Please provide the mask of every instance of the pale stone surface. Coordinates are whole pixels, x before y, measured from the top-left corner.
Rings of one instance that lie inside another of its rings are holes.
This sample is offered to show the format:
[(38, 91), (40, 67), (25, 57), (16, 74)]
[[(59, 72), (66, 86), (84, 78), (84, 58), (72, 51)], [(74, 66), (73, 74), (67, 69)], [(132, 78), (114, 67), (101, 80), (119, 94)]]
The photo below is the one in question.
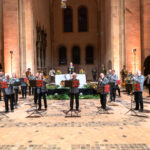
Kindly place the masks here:
[[(109, 114), (101, 114), (97, 113), (97, 106), (99, 106), (99, 100), (80, 100), (81, 118), (65, 118), (63, 111), (69, 109), (69, 101), (48, 101), (48, 108), (47, 112), (43, 112), (44, 117), (38, 118), (26, 118), (27, 115), (30, 115), (26, 112), (34, 108), (30, 108), (33, 104), (33, 97), (30, 97), (26, 100), (19, 99), (19, 108), (14, 110), (16, 112), (7, 114), (10, 118), (5, 118), (0, 115), (0, 133), (1, 137), (0, 144), (0, 149), (7, 149), (3, 147), (10, 147), (11, 150), (14, 144), (14, 149), (21, 149), (25, 148), (36, 149), (51, 149), (74, 150), (78, 150), (82, 149), (91, 150), (99, 150), (97, 149), (110, 150), (114, 149), (117, 150), (149, 150), (150, 146), (150, 122), (149, 118), (150, 116), (149, 112), (150, 106), (150, 98), (146, 98), (147, 94), (144, 94), (144, 103), (145, 109), (144, 113), (137, 113), (142, 116), (147, 116), (145, 117), (139, 117), (131, 116), (130, 113), (125, 115), (130, 107), (130, 97), (122, 94), (122, 97), (117, 99), (116, 103), (108, 103), (108, 109)], [(4, 102), (0, 102), (0, 111), (4, 110), (3, 103)]]

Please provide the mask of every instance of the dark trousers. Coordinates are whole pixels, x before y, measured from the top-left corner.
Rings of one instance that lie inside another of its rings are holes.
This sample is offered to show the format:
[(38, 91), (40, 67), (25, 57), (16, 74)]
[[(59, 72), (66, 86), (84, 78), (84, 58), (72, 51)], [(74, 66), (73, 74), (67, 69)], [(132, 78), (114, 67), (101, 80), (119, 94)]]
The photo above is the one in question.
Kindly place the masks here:
[(74, 97), (75, 97), (76, 103), (76, 110), (80, 109), (79, 108), (79, 93), (76, 94), (70, 93), (70, 109), (73, 110), (74, 101)]
[(10, 106), (11, 110), (14, 110), (13, 97), (15, 95), (11, 94), (13, 95), (6, 95), (4, 96), (5, 104), (5, 109), (8, 113), (9, 110), (8, 103), (10, 100)]
[(30, 85), (29, 88), (29, 95), (30, 97), (32, 93), (33, 96), (34, 92), (33, 94), (33, 89)]
[(119, 97), (121, 96), (120, 92), (120, 88), (117, 84), (117, 89)]
[(22, 98), (26, 98), (27, 94), (27, 86), (21, 86), (22, 94)]
[(142, 92), (134, 92), (134, 97), (136, 104), (136, 109), (139, 109), (139, 103), (140, 105), (140, 109), (143, 110), (143, 101)]
[(101, 105), (103, 109), (106, 109), (106, 100), (107, 94), (105, 92), (104, 94), (100, 94), (100, 99)]
[(116, 86), (114, 87), (110, 87), (110, 101), (115, 101), (116, 97)]
[(149, 92), (149, 97), (150, 95), (150, 83), (148, 86)]
[(34, 98), (34, 103), (37, 104), (38, 95), (37, 94), (37, 88), (33, 88)]
[(18, 101), (18, 89), (14, 89), (15, 93), (14, 98), (14, 104), (17, 105)]
[(40, 92), (42, 93), (38, 94), (39, 105), (39, 109), (41, 109), (42, 104), (41, 103), (41, 98), (43, 97), (45, 109), (47, 108), (47, 104), (46, 93), (44, 92), (45, 93)]

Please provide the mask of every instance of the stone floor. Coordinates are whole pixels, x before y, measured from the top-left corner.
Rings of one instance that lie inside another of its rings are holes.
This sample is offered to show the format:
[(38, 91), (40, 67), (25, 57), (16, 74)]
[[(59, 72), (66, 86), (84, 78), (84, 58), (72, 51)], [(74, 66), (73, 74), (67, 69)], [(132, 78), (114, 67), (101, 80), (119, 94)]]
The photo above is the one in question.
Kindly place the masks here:
[[(107, 113), (102, 111), (98, 112), (99, 100), (80, 100), (80, 105), (81, 113), (78, 114), (74, 113), (71, 115), (75, 116), (71, 118), (69, 113), (66, 117), (65, 111), (69, 109), (69, 101), (48, 101), (48, 110), (46, 111), (42, 110), (41, 112), (43, 117), (39, 117), (39, 115), (35, 114), (28, 117), (35, 108), (33, 102), (33, 96), (29, 97), (25, 100), (20, 99), (18, 108), (13, 112), (11, 112), (5, 116), (1, 113), (4, 111), (4, 102), (0, 102), (0, 150), (67, 150), (150, 150), (150, 99), (145, 92), (144, 95), (144, 104), (145, 108), (144, 113), (137, 112), (138, 116), (132, 115), (132, 113), (125, 114), (130, 107), (130, 96), (123, 94), (121, 98), (117, 97), (116, 103), (108, 103), (107, 105), (108, 109)], [(81, 117), (75, 117), (76, 115)]]

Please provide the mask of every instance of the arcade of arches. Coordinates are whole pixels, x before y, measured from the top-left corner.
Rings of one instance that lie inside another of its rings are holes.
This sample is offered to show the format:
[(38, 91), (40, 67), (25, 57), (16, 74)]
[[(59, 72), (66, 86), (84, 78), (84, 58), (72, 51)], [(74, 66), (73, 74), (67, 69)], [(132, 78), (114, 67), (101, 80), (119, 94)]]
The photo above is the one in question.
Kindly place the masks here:
[[(62, 9), (60, 6), (60, 0), (0, 0), (0, 61), (5, 72), (11, 73), (11, 58), (10, 51), (13, 50), (12, 61), (12, 71), (20, 75), (24, 73), (29, 66), (34, 74), (37, 70), (44, 69), (48, 70), (52, 67), (59, 69), (64, 73), (66, 72), (68, 63), (72, 60), (75, 65), (77, 70), (84, 68), (87, 74), (88, 79), (92, 78), (91, 70), (96, 67), (100, 71), (101, 64), (105, 64), (107, 68), (113, 68), (119, 73), (123, 65), (126, 65), (128, 69), (134, 71), (134, 65), (136, 62), (136, 69), (142, 69), (144, 73), (144, 61), (150, 54), (150, 0), (67, 0), (67, 9)], [(134, 56), (131, 49), (136, 49), (136, 59), (134, 62)]]

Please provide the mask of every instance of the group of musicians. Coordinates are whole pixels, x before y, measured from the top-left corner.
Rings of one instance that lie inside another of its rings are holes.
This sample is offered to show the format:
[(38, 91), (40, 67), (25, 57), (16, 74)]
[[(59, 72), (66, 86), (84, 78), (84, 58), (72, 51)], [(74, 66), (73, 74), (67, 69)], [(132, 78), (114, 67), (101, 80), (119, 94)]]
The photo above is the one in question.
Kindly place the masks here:
[[(13, 73), (11, 79), (9, 75), (10, 74), (5, 74), (5, 76), (3, 72), (0, 72), (0, 79), (1, 83), (0, 94), (0, 101), (2, 97), (1, 93), (2, 94), (3, 93), (4, 100), (5, 104), (5, 112), (7, 113), (11, 110), (12, 113), (14, 110), (14, 106), (18, 107), (17, 106), (18, 104), (18, 100), (19, 86), (21, 86), (21, 89), (22, 99), (26, 99), (27, 95), (27, 88), (29, 88), (29, 95), (31, 95), (31, 88), (32, 90), (32, 94), (34, 94), (34, 103), (37, 104), (37, 99), (38, 101), (38, 109), (41, 110), (42, 104), (41, 106), (41, 101), (42, 97), (44, 101), (45, 110), (47, 109), (46, 90), (47, 79), (45, 77), (44, 79), (43, 73), (37, 73), (34, 77), (31, 73), (31, 69), (29, 68), (26, 73), (26, 76), (25, 73), (22, 77), (24, 78), (16, 78), (16, 75), (14, 74)], [(37, 85), (31, 87), (29, 81), (32, 81), (30, 80), (35, 81), (42, 81), (42, 84), (39, 86), (35, 86)], [(8, 104), (10, 101), (10, 109)]]
[[(98, 79), (98, 84), (97, 88), (104, 88), (100, 90), (100, 92), (98, 91), (100, 95), (100, 101), (102, 109), (106, 110), (106, 106), (107, 98), (108, 93), (110, 92), (110, 102), (114, 101), (115, 103), (116, 95), (116, 94), (117, 89), (120, 97), (120, 87), (119, 89), (120, 84), (120, 80), (118, 80), (118, 76), (116, 75), (115, 70), (111, 70), (111, 68), (106, 75), (104, 73), (100, 73), (100, 75)], [(136, 85), (139, 85), (139, 88), (135, 90), (134, 91), (134, 87), (131, 92), (134, 94), (134, 98), (136, 105), (135, 110), (139, 110), (139, 112), (143, 112), (143, 98), (142, 93), (143, 95), (144, 76), (142, 75), (140, 71), (137, 71), (137, 74), (135, 75), (132, 74), (132, 72), (128, 72), (130, 73), (126, 76), (128, 80), (128, 81), (132, 82)], [(75, 97), (76, 101), (76, 108), (78, 111), (79, 107), (79, 91), (77, 87), (72, 87), (70, 91), (71, 92), (70, 109), (71, 111), (73, 108), (73, 97)], [(74, 69), (74, 67), (72, 67), (72, 63), (71, 63), (69, 68), (68, 69), (68, 73), (72, 73)], [(73, 73), (73, 79), (71, 80), (76, 80), (76, 73)], [(125, 79), (126, 78), (122, 79), (125, 80)], [(107, 90), (105, 89), (106, 87), (107, 89)]]
[[(16, 107), (18, 103), (18, 99), (19, 87), (21, 84), (21, 89), (22, 97), (24, 100), (27, 96), (27, 88), (29, 88), (29, 95), (34, 94), (34, 103), (39, 105), (38, 109), (41, 110), (42, 104), (41, 106), (41, 101), (42, 97), (44, 101), (45, 111), (47, 108), (47, 103), (46, 94), (47, 90), (46, 89), (47, 80), (48, 79), (44, 78), (43, 73), (36, 73), (35, 77), (31, 72), (31, 70), (29, 67), (27, 71), (23, 76), (23, 80), (16, 78), (15, 74), (12, 75), (12, 78), (10, 78), (9, 74), (5, 74), (1, 72), (0, 73), (0, 81), (3, 82), (7, 83), (7, 86), (4, 88), (0, 88), (0, 101), (1, 99), (1, 93), (3, 93), (5, 104), (5, 109), (6, 113), (9, 112), (9, 108), (8, 101), (10, 101), (10, 108), (13, 113), (15, 105)], [(106, 110), (106, 109), (107, 96), (110, 91), (110, 102), (117, 100), (116, 99), (116, 90), (118, 90), (120, 96), (120, 90), (118, 80), (119, 82), (118, 77), (115, 72), (115, 70), (110, 70), (109, 69), (108, 74), (100, 73), (99, 79), (98, 80), (98, 84), (97, 88), (101, 87), (105, 88), (100, 92), (100, 101), (102, 109)], [(136, 75), (133, 75), (129, 72), (128, 76), (129, 80), (140, 85), (140, 88), (136, 91), (134, 91), (134, 96), (136, 104), (135, 110), (140, 110), (138, 111), (143, 112), (143, 99), (142, 95), (143, 91), (144, 77), (139, 70)], [(72, 74), (72, 83), (76, 83), (70, 87), (70, 110), (73, 110), (74, 101), (74, 97), (75, 97), (76, 103), (76, 111), (80, 110), (79, 109), (79, 82), (77, 79), (77, 74), (73, 72), (75, 71), (74, 67), (72, 63), (71, 62), (68, 68), (68, 73)], [(29, 81), (32, 80), (39, 81), (37, 80), (43, 81), (41, 86), (37, 86), (31, 87)], [(13, 84), (16, 83), (20, 81), (20, 85), (18, 84)]]
[[(129, 92), (133, 92), (134, 96), (134, 98), (136, 105), (135, 110), (140, 110), (138, 111), (143, 112), (143, 98), (142, 94), (143, 94), (144, 76), (141, 74), (140, 70), (139, 72), (138, 70), (136, 75), (132, 75), (131, 71), (130, 73), (129, 71), (128, 80), (131, 82), (136, 85), (139, 85), (138, 89), (134, 89), (134, 88)], [(119, 85), (118, 84), (120, 83), (117, 83), (118, 79), (117, 75), (115, 74), (115, 70), (109, 70), (109, 72), (106, 76), (106, 78), (102, 72), (100, 75), (100, 77), (98, 82), (99, 84), (97, 85), (104, 85), (102, 86), (109, 85), (110, 85), (110, 102), (113, 101), (115, 101), (116, 95), (116, 90), (117, 90)], [(109, 92), (105, 93), (107, 92), (102, 92), (101, 94), (100, 92), (100, 97), (103, 110), (104, 109), (106, 109), (106, 97), (108, 93)], [(140, 108), (139, 106), (140, 104)]]

